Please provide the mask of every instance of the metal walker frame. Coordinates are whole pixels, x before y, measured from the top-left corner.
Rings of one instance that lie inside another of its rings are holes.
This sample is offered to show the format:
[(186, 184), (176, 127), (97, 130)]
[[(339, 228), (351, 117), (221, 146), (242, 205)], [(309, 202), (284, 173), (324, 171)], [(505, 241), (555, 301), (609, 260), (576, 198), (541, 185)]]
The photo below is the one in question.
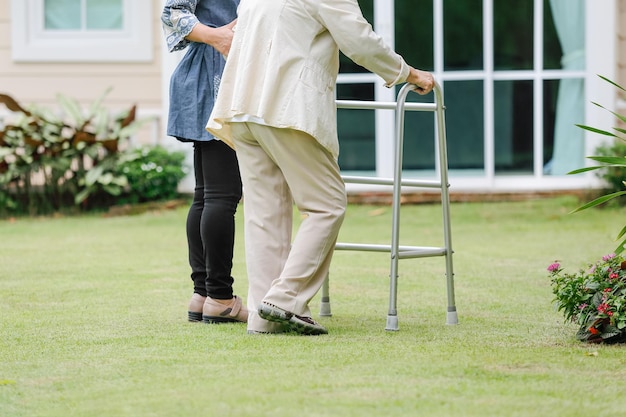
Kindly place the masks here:
[[(444, 256), (446, 265), (447, 299), (447, 309), (446, 324), (458, 324), (458, 319), (455, 302), (450, 221), (450, 213), (447, 150), (446, 142), (443, 94), (440, 85), (436, 83), (433, 90), (435, 98), (434, 103), (406, 103), (406, 97), (410, 91), (414, 91), (417, 87), (408, 83), (403, 86), (398, 94), (397, 102), (385, 102), (337, 100), (337, 108), (348, 109), (366, 109), (370, 110), (383, 109), (395, 110), (396, 127), (395, 132), (394, 178), (342, 176), (344, 182), (351, 183), (393, 186), (392, 207), (392, 236), (390, 245), (351, 243), (336, 243), (335, 249), (380, 252), (389, 252), (391, 256), (389, 304), (386, 326), (386, 330), (398, 330), (397, 301), (398, 271), (398, 263), (400, 259)], [(425, 188), (435, 188), (440, 190), (443, 218), (444, 247), (406, 246), (399, 246), (399, 226), (402, 186)], [(433, 111), (436, 115), (436, 130), (438, 161), (436, 161), (436, 170), (439, 174), (439, 180), (425, 180), (403, 179), (402, 174), (404, 131), (404, 116), (406, 110), (415, 111)], [(331, 316), (328, 275), (322, 287), (320, 310), (320, 316)]]

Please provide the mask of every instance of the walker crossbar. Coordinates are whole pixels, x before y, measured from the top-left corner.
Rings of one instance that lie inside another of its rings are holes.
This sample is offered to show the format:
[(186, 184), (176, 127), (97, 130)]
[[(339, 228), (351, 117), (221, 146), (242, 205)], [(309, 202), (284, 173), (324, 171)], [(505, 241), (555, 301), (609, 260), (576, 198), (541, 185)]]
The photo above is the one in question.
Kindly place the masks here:
[[(345, 183), (354, 183), (376, 185), (395, 185), (394, 179), (388, 178), (370, 177), (341, 176)], [(441, 184), (439, 181), (427, 180), (418, 180), (402, 179), (401, 185), (406, 186), (418, 187), (427, 188), (441, 188)]]
[[(394, 170), (394, 178), (342, 176), (344, 182), (377, 185), (393, 186), (392, 211), (392, 236), (390, 245), (354, 243), (336, 243), (335, 250), (351, 250), (377, 252), (386, 252), (391, 254), (389, 305), (386, 330), (398, 330), (397, 305), (398, 259), (418, 258), (438, 256), (444, 256), (446, 265), (447, 301), (446, 324), (458, 324), (458, 319), (455, 302), (450, 223), (448, 169), (443, 96), (440, 85), (436, 83), (434, 90), (435, 103), (406, 103), (406, 98), (409, 92), (415, 90), (416, 86), (406, 83), (398, 93), (397, 102), (353, 101), (337, 100), (337, 108), (348, 109), (388, 109), (395, 110), (396, 115)], [(402, 186), (426, 188), (436, 188), (441, 191), (444, 243), (443, 247), (399, 246), (399, 224)], [(434, 111), (436, 116), (436, 138), (438, 142), (436, 168), (439, 175), (439, 181), (402, 179), (402, 171), (405, 111)], [(331, 316), (328, 275), (322, 288), (320, 316)]]

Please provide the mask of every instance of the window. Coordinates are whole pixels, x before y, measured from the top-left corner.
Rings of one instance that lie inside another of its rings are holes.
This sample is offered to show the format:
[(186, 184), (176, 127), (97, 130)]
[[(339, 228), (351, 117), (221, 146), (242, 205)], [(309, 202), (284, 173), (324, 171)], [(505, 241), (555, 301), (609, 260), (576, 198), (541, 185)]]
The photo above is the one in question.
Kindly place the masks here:
[(12, 25), (13, 33), (12, 43), (13, 60), (20, 62), (143, 62), (152, 60), (152, 0), (12, 0)]
[[(577, 187), (590, 182), (583, 176), (567, 176), (568, 171), (585, 166), (585, 155), (591, 155), (597, 143), (574, 124), (607, 125), (589, 103), (593, 100), (611, 104), (611, 91), (598, 83), (596, 73), (610, 77), (615, 68), (613, 55), (599, 51), (613, 51), (614, 31), (598, 29), (611, 22), (616, 6), (614, 2), (598, 3), (591, 0), (521, 0), (515, 3), (493, 0), (358, 0), (364, 12), (374, 27), (411, 65), (433, 72), (444, 91), (446, 107), (446, 130), (450, 176), (455, 182), (473, 188), (524, 188)], [(377, 111), (352, 115), (355, 120), (339, 120), (340, 127), (355, 130), (340, 134), (340, 165), (343, 170), (387, 176), (392, 172), (391, 137), (394, 122)], [(431, 114), (409, 111), (405, 116), (405, 146), (403, 171), (410, 176), (430, 175), (435, 170), (434, 122)], [(391, 97), (379, 79), (343, 62), (337, 90), (339, 98), (372, 96), (379, 101), (393, 101), (400, 87), (391, 90)], [(407, 100), (431, 102), (433, 98), (409, 94)], [(411, 138), (411, 132), (415, 132), (417, 139)]]

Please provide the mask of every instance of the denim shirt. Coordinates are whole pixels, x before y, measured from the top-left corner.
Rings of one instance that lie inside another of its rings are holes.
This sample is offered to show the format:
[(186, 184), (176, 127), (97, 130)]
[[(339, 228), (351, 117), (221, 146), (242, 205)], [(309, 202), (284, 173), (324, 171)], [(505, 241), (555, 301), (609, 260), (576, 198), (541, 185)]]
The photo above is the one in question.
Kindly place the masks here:
[(205, 141), (215, 139), (206, 131), (205, 126), (212, 110), (220, 83), (225, 61), (221, 54), (211, 46), (203, 43), (190, 41), (185, 38), (199, 22), (210, 27), (218, 27), (228, 24), (236, 18), (239, 0), (168, 0), (163, 9), (161, 17), (162, 26), (168, 51), (172, 52), (187, 49), (186, 53), (171, 76), (169, 93), (170, 99), (167, 126), (167, 134), (183, 141)]

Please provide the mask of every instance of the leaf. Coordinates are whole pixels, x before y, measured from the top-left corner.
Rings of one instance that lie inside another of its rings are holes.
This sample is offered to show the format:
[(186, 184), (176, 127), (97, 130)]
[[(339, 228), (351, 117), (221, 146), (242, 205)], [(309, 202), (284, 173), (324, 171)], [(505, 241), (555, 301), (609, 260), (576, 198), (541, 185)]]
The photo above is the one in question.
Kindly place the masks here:
[(601, 130), (596, 128), (584, 125), (577, 124), (575, 125), (583, 129), (596, 133), (612, 137), (617, 137), (616, 135), (610, 132), (604, 131), (606, 130)]
[(615, 249), (614, 251), (616, 254), (620, 254), (621, 253), (626, 249), (625, 247), (626, 243), (626, 239), (623, 239)]
[(91, 104), (88, 118), (90, 119), (98, 113), (105, 109), (102, 108), (102, 101), (103, 103), (105, 97), (112, 91), (113, 87), (109, 86), (109, 87), (105, 89), (103, 93)]
[(127, 177), (122, 175), (123, 176), (118, 176), (113, 178), (112, 183), (123, 188), (124, 186), (125, 188), (128, 184), (128, 179)]
[(626, 122), (626, 117), (623, 116), (597, 103), (593, 102), (591, 102), (595, 105), (609, 112), (619, 119), (623, 122)]
[(108, 128), (110, 117), (108, 110), (104, 108), (101, 108), (96, 111), (94, 115), (93, 121), (93, 125), (95, 132), (96, 138), (101, 140), (107, 137), (108, 132)]
[(619, 196), (626, 194), (626, 191), (620, 191), (618, 192), (612, 193), (598, 198), (570, 212), (571, 213), (573, 213), (584, 210), (588, 208), (593, 207), (599, 205)]
[(103, 189), (109, 194), (115, 196), (116, 196), (120, 195), (122, 191), (121, 187), (109, 184), (105, 185), (103, 185)]
[(3, 103), (10, 110), (14, 112), (21, 112), (28, 116), (32, 115), (31, 114), (30, 112), (20, 106), (20, 104), (10, 96), (5, 94), (0, 94), (0, 103)]
[(602, 333), (601, 336), (603, 339), (606, 339), (619, 335), (621, 332), (618, 328), (609, 324), (607, 324), (604, 328)]
[(611, 84), (621, 90), (625, 92), (626, 92), (626, 88), (625, 90), (623, 87), (609, 79), (604, 76), (598, 74), (598, 77)]
[(87, 171), (85, 177), (85, 182), (87, 186), (90, 186), (94, 184), (98, 181), (102, 174), (102, 169), (100, 166), (96, 166)]
[(132, 136), (138, 132), (144, 125), (155, 119), (152, 117), (149, 117), (137, 120), (132, 123), (128, 125), (123, 126), (119, 132), (119, 138), (128, 138)]
[(604, 166), (590, 166), (592, 167), (587, 167), (574, 170), (567, 173), (569, 175), (581, 173), (597, 169), (604, 168), (606, 167)]
[[(625, 129), (618, 127), (614, 127), (612, 128), (619, 132), (625, 134), (626, 134), (626, 129)], [(623, 138), (619, 138), (619, 139), (624, 140)]]
[(134, 120), (135, 122), (136, 114), (136, 105), (134, 105), (126, 112), (121, 113), (118, 117), (118, 120), (120, 120), (121, 127), (125, 127), (130, 125)]
[(90, 189), (88, 188), (86, 188), (82, 190), (77, 194), (76, 195), (74, 200), (75, 202), (75, 204), (79, 204), (83, 202), (88, 196), (90, 193)]
[(622, 157), (600, 156), (590, 156), (586, 158), (596, 161), (607, 164), (612, 164), (609, 166), (626, 166), (626, 157)]
[(603, 298), (603, 294), (600, 292), (596, 292), (593, 297), (591, 303), (593, 305), (596, 307), (598, 307), (601, 303), (602, 305)]
[(85, 121), (83, 117), (80, 105), (77, 100), (68, 97), (62, 94), (58, 94), (57, 98), (62, 109), (70, 118), (74, 124), (76, 128), (81, 128)]
[(99, 177), (97, 181), (104, 186), (108, 185), (112, 182), (113, 178), (113, 175), (110, 173), (105, 173)]

